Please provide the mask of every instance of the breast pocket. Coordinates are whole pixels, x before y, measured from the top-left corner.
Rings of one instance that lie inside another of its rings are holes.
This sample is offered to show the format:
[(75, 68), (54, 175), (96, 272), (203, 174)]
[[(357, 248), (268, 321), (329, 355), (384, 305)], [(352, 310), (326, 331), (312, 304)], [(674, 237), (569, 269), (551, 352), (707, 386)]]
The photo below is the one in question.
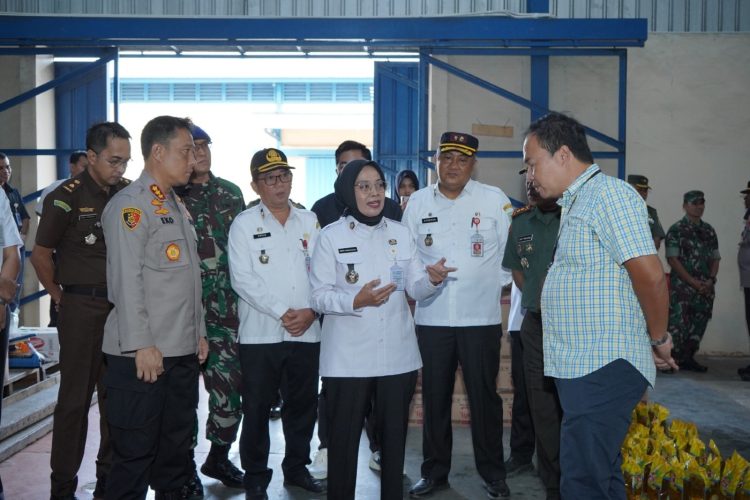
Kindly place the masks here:
[[(468, 229), (466, 240), (466, 245), (471, 247), (470, 251), (472, 255), (476, 255), (481, 254), (485, 256), (494, 252), (498, 246), (497, 220), (489, 217), (482, 217), (479, 228), (475, 227)], [(478, 243), (481, 243), (481, 250), (473, 247)]]
[(150, 266), (159, 270), (166, 270), (183, 268), (189, 265), (189, 259), (188, 254), (189, 250), (188, 243), (183, 233), (176, 227), (164, 226), (159, 232), (154, 235), (154, 241), (151, 246), (149, 253)]
[(368, 281), (369, 276), (365, 276), (364, 261), (363, 255), (359, 252), (337, 253), (335, 255), (337, 263), (337, 274), (336, 281), (338, 286), (345, 287), (354, 287), (359, 288)]
[(451, 235), (448, 226), (439, 222), (432, 222), (430, 223), (420, 223), (417, 227), (417, 233), (416, 238), (418, 248), (423, 252), (430, 255), (437, 252), (436, 247), (444, 246), (451, 241), (456, 235)]
[(251, 238), (248, 245), (250, 253), (249, 258), (252, 259), (253, 265), (261, 272), (275, 266), (279, 265), (280, 261), (283, 257), (280, 250), (273, 237), (269, 236), (260, 238)]

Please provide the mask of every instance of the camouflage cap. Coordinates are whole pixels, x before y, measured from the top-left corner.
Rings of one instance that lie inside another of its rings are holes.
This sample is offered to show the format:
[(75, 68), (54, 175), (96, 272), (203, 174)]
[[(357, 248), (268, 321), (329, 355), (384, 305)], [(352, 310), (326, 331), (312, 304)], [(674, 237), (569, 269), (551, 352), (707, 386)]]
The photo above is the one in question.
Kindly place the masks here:
[(703, 191), (697, 190), (692, 190), (685, 193), (683, 199), (683, 203), (691, 203), (697, 200), (701, 199), (705, 200), (705, 196)]
[(642, 175), (638, 175), (632, 174), (634, 175), (628, 175), (627, 182), (637, 188), (642, 188), (651, 189), (648, 178)]

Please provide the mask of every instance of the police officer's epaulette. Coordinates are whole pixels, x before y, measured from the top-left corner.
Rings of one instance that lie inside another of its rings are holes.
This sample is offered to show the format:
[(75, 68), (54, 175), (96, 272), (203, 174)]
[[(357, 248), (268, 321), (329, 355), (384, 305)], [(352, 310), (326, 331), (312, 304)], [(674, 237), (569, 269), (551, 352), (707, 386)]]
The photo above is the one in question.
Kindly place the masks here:
[(132, 181), (129, 179), (125, 178), (121, 178), (120, 180), (120, 184), (125, 185), (129, 185)]
[(532, 205), (528, 205), (521, 208), (514, 210), (512, 214), (512, 218), (514, 218), (524, 213), (531, 211), (534, 207)]
[(79, 180), (80, 179), (72, 178), (62, 184), (62, 188), (66, 191), (70, 193), (74, 192), (77, 189), (81, 186), (81, 181)]
[(298, 209), (305, 210), (306, 208), (302, 204), (295, 202), (294, 201), (290, 199), (290, 203), (296, 208)]

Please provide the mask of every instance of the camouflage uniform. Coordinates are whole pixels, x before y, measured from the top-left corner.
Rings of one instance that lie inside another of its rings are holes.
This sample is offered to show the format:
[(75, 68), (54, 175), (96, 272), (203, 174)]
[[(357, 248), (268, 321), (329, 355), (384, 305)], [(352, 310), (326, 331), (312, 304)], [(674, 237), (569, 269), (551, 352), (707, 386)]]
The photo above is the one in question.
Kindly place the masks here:
[(661, 240), (665, 238), (665, 234), (661, 224), (659, 220), (658, 215), (656, 209), (650, 206), (647, 206), (648, 217), (649, 227), (653, 238)]
[[(715, 294), (713, 290), (707, 295), (702, 294), (681, 279), (677, 272), (670, 272), (670, 305), (668, 330), (673, 338), (675, 359), (678, 363), (691, 358), (697, 351), (711, 315)], [(666, 235), (666, 257), (677, 257), (687, 272), (692, 276), (701, 280), (709, 279), (711, 262), (720, 259), (717, 236), (712, 226), (702, 220), (692, 224), (686, 215), (679, 221), (671, 226)]]
[(206, 438), (217, 445), (231, 445), (236, 438), (242, 414), (240, 392), (241, 378), (237, 338), (239, 323), (237, 304), (237, 296), (231, 287), (226, 249), (230, 224), (244, 208), (244, 201), (240, 188), (234, 184), (209, 173), (209, 181), (205, 184), (190, 184), (180, 191), (186, 205), (194, 220), (198, 239), (198, 252), (201, 259), (201, 273), (209, 354), (204, 367), (204, 383), (209, 396), (209, 411), (206, 427)]

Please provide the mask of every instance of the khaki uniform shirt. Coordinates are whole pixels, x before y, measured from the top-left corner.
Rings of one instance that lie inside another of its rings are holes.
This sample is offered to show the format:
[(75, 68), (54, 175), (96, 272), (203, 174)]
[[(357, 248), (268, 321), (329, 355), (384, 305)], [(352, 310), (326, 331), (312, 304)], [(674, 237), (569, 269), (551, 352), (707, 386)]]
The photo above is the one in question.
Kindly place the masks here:
[(172, 190), (163, 194), (149, 173), (145, 169), (139, 178), (113, 198), (106, 208), (102, 220), (105, 235), (108, 242), (107, 274), (109, 299), (114, 305), (105, 325), (103, 350), (106, 354), (133, 356), (138, 349), (156, 346), (166, 358), (197, 353), (198, 339), (206, 334), (201, 298), (200, 261), (197, 254), (196, 235), (189, 213), (182, 202)]
[(77, 176), (62, 183), (45, 198), (43, 215), (40, 220), (36, 236), (36, 244), (49, 248), (55, 249), (57, 258), (55, 270), (55, 282), (64, 285), (77, 285), (106, 286), (106, 247), (102, 228), (101, 219), (104, 208), (113, 195), (129, 184), (129, 180), (123, 179), (118, 185), (110, 187), (109, 193), (101, 188), (86, 170)]

